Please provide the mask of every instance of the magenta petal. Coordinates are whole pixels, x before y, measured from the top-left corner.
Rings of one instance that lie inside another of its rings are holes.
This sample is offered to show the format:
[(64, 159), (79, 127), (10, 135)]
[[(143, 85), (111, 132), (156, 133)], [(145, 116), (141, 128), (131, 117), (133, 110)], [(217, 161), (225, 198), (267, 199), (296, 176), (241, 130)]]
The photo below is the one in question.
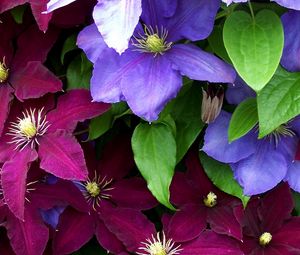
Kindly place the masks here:
[(7, 233), (10, 240), (11, 245), (13, 249), (17, 255), (42, 255), (46, 247), (48, 240), (49, 233), (48, 232), (48, 228), (44, 225), (40, 216), (38, 212), (34, 207), (28, 206), (25, 211), (24, 218), (24, 222), (15, 217), (11, 214), (9, 215), (6, 223)]
[(153, 57), (153, 55), (146, 55), (143, 61), (137, 64), (129, 70), (124, 75), (121, 81), (122, 92), (125, 97), (128, 104), (133, 112), (137, 115), (149, 121), (153, 121), (157, 119), (159, 114), (167, 103), (176, 96), (180, 89), (182, 84), (182, 79), (179, 73), (171, 68), (171, 63), (165, 55)]
[(63, 96), (59, 97), (57, 107), (56, 109), (47, 114), (47, 119), (51, 125), (49, 128), (49, 132), (54, 131), (58, 129), (62, 129), (72, 131), (74, 130), (78, 122), (95, 117), (103, 113), (109, 109), (110, 105), (102, 103), (93, 103), (89, 91), (84, 89), (74, 89), (76, 90), (71, 90)]
[(8, 115), (10, 106), (10, 102), (12, 101), (13, 97), (12, 92), (13, 94), (13, 89), (7, 84), (1, 84), (0, 87), (0, 99), (1, 97), (0, 106), (0, 110), (1, 108), (0, 115), (0, 138), (4, 127), (4, 124)]
[(235, 240), (230, 238), (223, 235), (219, 235), (211, 231), (204, 231), (198, 238), (191, 242), (181, 246), (181, 248), (184, 250), (180, 252), (180, 255), (236, 255), (244, 255), (244, 253), (240, 250), (239, 245)]
[(31, 5), (31, 9), (37, 23), (41, 31), (46, 32), (47, 28), (48, 28), (48, 24), (52, 16), (52, 13), (48, 14), (45, 14), (44, 11), (46, 11), (47, 7), (47, 4), (48, 0), (29, 0), (29, 1)]
[(171, 219), (168, 226), (169, 231), (168, 232), (168, 236), (176, 242), (184, 242), (189, 241), (199, 236), (202, 231), (206, 228), (206, 221), (207, 211), (204, 207), (197, 204), (187, 204), (177, 212), (175, 214)]
[(101, 207), (101, 217), (108, 229), (116, 235), (118, 239), (122, 241), (128, 250), (134, 252), (138, 251), (138, 247), (142, 244), (140, 243), (144, 241), (156, 232), (154, 226), (140, 211), (127, 208), (115, 208)]
[(94, 215), (90, 215), (85, 213), (81, 213), (74, 210), (70, 208), (67, 208), (60, 217), (60, 219), (53, 241), (53, 254), (60, 255), (69, 254), (79, 249), (93, 237), (95, 230), (95, 219)]
[(74, 137), (70, 134), (62, 132), (57, 132), (44, 135), (39, 141), (40, 143), (38, 153), (41, 160), (40, 167), (46, 171), (54, 175), (63, 179), (72, 180), (86, 180), (88, 173), (83, 152), (79, 144)]
[(119, 207), (138, 209), (145, 210), (150, 209), (157, 205), (157, 202), (151, 194), (147, 188), (145, 181), (143, 179), (136, 177), (132, 177), (134, 178), (124, 179), (114, 183), (113, 188), (110, 192), (112, 199)]
[(113, 254), (118, 254), (126, 250), (121, 241), (117, 239), (117, 238), (113, 233), (109, 231), (102, 221), (102, 220), (99, 219), (96, 223), (96, 234), (95, 232), (98, 241), (103, 248), (107, 251)]
[(19, 5), (21, 5), (27, 2), (29, 0), (17, 0), (13, 1), (9, 0), (1, 0), (0, 5), (0, 13), (1, 13), (5, 11), (13, 8)]
[(238, 240), (242, 240), (242, 229), (240, 224), (237, 220), (233, 212), (233, 209), (227, 206), (216, 206), (216, 208), (212, 208), (208, 209), (208, 216), (207, 220), (209, 223), (212, 230), (220, 234), (224, 234), (235, 238)]
[(10, 81), (15, 89), (15, 94), (20, 101), (31, 98), (37, 98), (42, 96), (48, 93), (54, 93), (62, 90), (62, 82), (52, 73), (44, 66), (43, 66), (41, 62), (36, 61), (32, 61), (27, 63), (27, 64), (23, 69), (19, 69), (12, 77)]
[(9, 208), (16, 217), (22, 220), (24, 219), (24, 207), (25, 203), (26, 183), (27, 172), (29, 168), (31, 162), (37, 159), (37, 155), (36, 151), (27, 146), (24, 150), (17, 153), (15, 155), (10, 161), (5, 162), (2, 168), (1, 176), (1, 180), (4, 198)]
[(213, 82), (229, 83), (233, 83), (235, 80), (236, 74), (233, 68), (228, 64), (224, 62), (215, 56), (209, 53), (202, 50), (194, 45), (190, 44), (179, 44), (173, 46), (171, 50), (166, 53), (166, 55), (170, 60), (173, 64), (173, 69), (180, 71), (181, 74), (187, 76), (192, 79), (197, 80)]

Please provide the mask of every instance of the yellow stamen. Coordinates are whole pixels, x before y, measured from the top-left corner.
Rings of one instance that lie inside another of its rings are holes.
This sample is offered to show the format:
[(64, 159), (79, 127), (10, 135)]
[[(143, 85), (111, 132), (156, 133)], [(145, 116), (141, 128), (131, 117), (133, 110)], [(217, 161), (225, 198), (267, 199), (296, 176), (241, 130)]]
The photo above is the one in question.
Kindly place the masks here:
[(5, 62), (5, 58), (3, 58), (3, 62), (0, 61), (0, 83), (2, 83), (6, 81), (8, 77), (9, 73), (9, 69), (6, 66)]
[(28, 117), (21, 120), (20, 119), (19, 126), (20, 132), (26, 137), (28, 138), (26, 139), (30, 139), (32, 138), (36, 135), (37, 131), (35, 124), (32, 122), (31, 118)]
[(259, 238), (259, 243), (261, 246), (265, 246), (269, 244), (270, 243), (272, 239), (272, 235), (268, 232), (264, 232)]
[(95, 182), (87, 182), (85, 187), (88, 193), (93, 197), (97, 197), (100, 193), (100, 189), (99, 185)]
[(203, 201), (205, 205), (206, 206), (211, 208), (215, 206), (217, 203), (217, 197), (215, 193), (211, 192), (209, 192), (206, 197), (205, 197)]

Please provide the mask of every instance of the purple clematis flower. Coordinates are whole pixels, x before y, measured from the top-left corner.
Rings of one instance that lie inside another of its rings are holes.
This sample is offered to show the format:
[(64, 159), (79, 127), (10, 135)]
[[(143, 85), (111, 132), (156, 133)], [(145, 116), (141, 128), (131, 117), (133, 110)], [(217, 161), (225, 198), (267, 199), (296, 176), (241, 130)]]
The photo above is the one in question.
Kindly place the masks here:
[[(141, 212), (127, 208), (111, 208), (106, 215), (104, 223), (124, 244), (129, 252), (140, 255), (158, 255), (162, 254), (169, 255), (207, 255), (211, 254), (218, 255), (241, 255), (243, 254), (239, 247), (239, 243), (235, 240), (225, 235), (220, 235), (210, 230), (205, 230), (200, 233), (199, 236), (193, 239), (187, 238), (186, 231), (178, 231), (177, 239), (178, 238), (186, 241), (176, 242), (172, 234), (174, 225), (169, 223), (173, 220), (168, 215), (163, 217), (162, 219), (164, 227), (162, 231), (157, 232), (154, 226)], [(185, 216), (187, 218), (192, 217), (188, 211)], [(185, 228), (190, 226), (184, 225), (180, 227)], [(115, 215), (121, 215), (116, 218)]]
[(300, 254), (300, 218), (290, 216), (294, 206), (292, 197), (287, 183), (283, 183), (262, 198), (252, 198), (248, 204), (245, 213), (242, 223), (243, 225), (243, 236), (244, 234), (243, 242), (241, 246), (246, 255), (277, 255), (288, 254), (293, 255)]
[(223, 2), (227, 4), (227, 6), (231, 4), (232, 3), (238, 3), (242, 2), (246, 2), (249, 0), (222, 0)]
[(169, 224), (171, 230), (173, 231), (168, 233), (173, 237), (173, 241), (182, 242), (188, 239), (193, 239), (200, 235), (202, 231), (206, 229), (208, 223), (213, 231), (219, 234), (225, 234), (240, 240), (242, 239), (241, 227), (239, 222), (241, 218), (237, 216), (242, 214), (243, 208), (242, 204), (238, 199), (228, 195), (216, 188), (207, 177), (200, 163), (198, 156), (198, 151), (194, 150), (189, 152), (186, 158), (186, 164), (188, 171), (185, 173), (177, 172), (174, 177), (170, 188), (171, 194), (171, 201), (180, 208), (180, 211), (175, 214)]
[(128, 49), (120, 56), (106, 46), (101, 35), (94, 24), (87, 27), (79, 34), (77, 42), (78, 46), (83, 49), (88, 57), (94, 64), (94, 69), (91, 81), (91, 93), (94, 101), (111, 102), (127, 101), (130, 107), (135, 114), (149, 121), (157, 120), (159, 114), (167, 102), (176, 96), (182, 85), (182, 74), (192, 79), (199, 80), (206, 80), (212, 82), (233, 82), (235, 78), (235, 72), (230, 66), (211, 54), (203, 51), (191, 43), (185, 44), (175, 44), (178, 40), (185, 39), (192, 41), (205, 39), (212, 31), (215, 16), (220, 4), (219, 0), (185, 0), (177, 1), (176, 11), (172, 17), (165, 18), (165, 5), (161, 5), (162, 1), (154, 0), (143, 0), (143, 11), (141, 17), (142, 23), (137, 26)]
[(80, 196), (85, 198), (89, 213), (85, 213), (79, 212), (70, 208), (65, 210), (61, 216), (53, 242), (54, 253), (58, 255), (70, 253), (77, 250), (92, 238), (95, 234), (100, 245), (113, 254), (121, 254), (127, 250), (114, 234), (109, 231), (105, 225), (105, 220), (108, 216), (117, 219), (122, 216), (117, 214), (111, 215), (112, 208), (130, 208), (137, 211), (150, 209), (156, 205), (157, 203), (148, 190), (145, 183), (141, 178), (136, 177), (124, 178), (134, 166), (133, 157), (130, 145), (130, 138), (126, 136), (119, 136), (112, 140), (104, 149), (103, 155), (99, 162), (95, 160), (94, 153), (94, 147), (90, 148), (85, 144), (85, 153), (89, 170), (89, 178), (82, 182), (76, 182)]
[[(6, 16), (5, 15), (0, 24), (1, 41), (0, 42), (0, 110), (0, 137), (9, 111), (10, 104), (13, 99), (13, 94), (21, 101), (31, 98), (37, 98), (51, 92), (52, 93), (62, 90), (62, 82), (42, 64), (46, 59), (47, 55), (57, 38), (59, 30), (51, 29), (45, 34), (38, 30), (37, 26), (31, 26), (28, 28), (16, 38), (17, 31), (19, 28), (16, 23)], [(12, 42), (17, 38), (17, 50), (14, 49)], [(27, 44), (29, 40), (31, 44)]]
[(104, 112), (109, 108), (109, 104), (91, 103), (89, 91), (81, 89), (70, 91), (58, 99), (57, 107), (54, 110), (54, 101), (52, 96), (47, 96), (43, 98), (20, 103), (15, 100), (6, 123), (3, 134), (0, 138), (0, 162), (4, 162), (1, 175), (3, 191), (6, 202), (11, 211), (20, 219), (24, 219), (24, 207), (19, 206), (24, 204), (25, 194), (25, 184), (27, 173), (31, 163), (40, 158), (40, 167), (49, 173), (61, 178), (70, 180), (85, 180), (87, 173), (86, 165), (83, 153), (81, 147), (72, 134), (78, 122), (92, 118)]

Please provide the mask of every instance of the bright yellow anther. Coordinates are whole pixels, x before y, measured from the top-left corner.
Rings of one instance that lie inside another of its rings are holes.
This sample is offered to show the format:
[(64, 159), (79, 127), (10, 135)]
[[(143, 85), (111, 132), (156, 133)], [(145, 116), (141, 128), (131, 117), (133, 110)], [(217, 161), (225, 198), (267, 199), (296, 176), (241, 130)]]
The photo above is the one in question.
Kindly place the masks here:
[(205, 205), (205, 206), (213, 208), (211, 207), (214, 207), (217, 203), (217, 197), (215, 193), (211, 192), (209, 192), (206, 197), (205, 197), (203, 201)]
[(100, 192), (100, 188), (98, 184), (95, 182), (87, 182), (85, 186), (85, 187), (87, 191), (90, 195), (90, 196), (95, 197), (99, 196)]
[(35, 124), (32, 122), (31, 118), (28, 117), (21, 120), (20, 119), (19, 125), (19, 129), (22, 134), (29, 139), (33, 138), (36, 135), (37, 131)]
[(0, 61), (0, 83), (2, 83), (6, 81), (8, 77), (9, 73), (9, 69), (6, 66), (5, 62), (5, 58), (3, 58), (3, 62)]
[(264, 232), (259, 238), (259, 243), (261, 246), (265, 246), (269, 244), (270, 243), (272, 239), (272, 235), (268, 232)]
[(152, 35), (148, 35), (147, 39), (146, 40), (146, 44), (149, 51), (149, 52), (158, 53), (162, 52), (166, 49), (165, 48), (164, 40), (159, 37), (158, 34), (154, 34)]
[(161, 242), (156, 242), (152, 244), (151, 243), (150, 249), (151, 255), (167, 255), (166, 251)]

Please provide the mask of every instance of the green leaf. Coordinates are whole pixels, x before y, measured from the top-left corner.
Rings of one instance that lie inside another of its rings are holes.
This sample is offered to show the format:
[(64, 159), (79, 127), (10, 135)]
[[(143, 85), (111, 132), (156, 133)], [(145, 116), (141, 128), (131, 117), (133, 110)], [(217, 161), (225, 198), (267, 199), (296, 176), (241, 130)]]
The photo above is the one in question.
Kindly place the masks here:
[(200, 133), (204, 126), (204, 124), (201, 120), (201, 112), (202, 92), (201, 87), (197, 84), (193, 85), (182, 91), (175, 100), (172, 108), (170, 112), (176, 124), (176, 133), (177, 155), (177, 162), (179, 162)]
[(300, 194), (297, 192), (292, 192), (294, 202), (295, 206), (294, 211), (297, 216), (299, 216), (300, 214)]
[(89, 89), (91, 75), (92, 73), (92, 65), (91, 63), (82, 52), (81, 54), (74, 58), (74, 59), (69, 65), (67, 69), (66, 77), (67, 79), (67, 87), (70, 91), (70, 89), (83, 88)]
[(225, 47), (234, 66), (239, 74), (248, 85), (256, 91), (260, 91), (268, 82), (271, 79), (277, 68), (282, 54), (284, 39), (283, 29), (280, 18), (273, 12), (269, 10), (262, 10), (256, 15), (254, 21), (249, 14), (243, 11), (236, 11), (227, 18), (224, 25), (223, 36)]
[(96, 139), (108, 131), (113, 125), (116, 119), (126, 114), (129, 114), (130, 112), (126, 103), (122, 102), (119, 103), (113, 104), (112, 105), (112, 106), (108, 111), (101, 115), (91, 120), (89, 127), (89, 136), (88, 140), (92, 140)]
[(211, 180), (217, 187), (223, 191), (240, 199), (242, 199), (241, 200), (245, 208), (250, 198), (247, 196), (243, 195), (243, 192), (241, 186), (237, 183), (233, 177), (233, 173), (229, 165), (227, 165), (213, 159), (202, 152), (200, 152), (199, 155), (201, 162), (206, 173)]
[(139, 170), (146, 181), (149, 189), (158, 201), (170, 209), (175, 210), (169, 201), (170, 194), (169, 187), (173, 177), (176, 164), (176, 143), (172, 129), (169, 125), (165, 125), (161, 123), (154, 124), (142, 123), (136, 127), (132, 137), (132, 147), (134, 154), (134, 158)]
[(17, 24), (22, 24), (23, 20), (24, 13), (27, 7), (26, 5), (21, 5), (19, 6), (18, 6), (14, 8), (10, 11), (12, 16)]
[(61, 59), (60, 59), (62, 64), (64, 63), (64, 59), (66, 54), (71, 51), (75, 49), (77, 49), (76, 42), (77, 36), (78, 35), (74, 34), (70, 36), (65, 40), (65, 41), (63, 45), (62, 51), (61, 54)]
[(231, 142), (243, 136), (249, 132), (257, 123), (258, 122), (257, 105), (256, 98), (249, 98), (244, 101), (240, 104), (238, 106), (235, 110), (230, 121), (229, 129), (228, 132), (229, 142)]
[(273, 131), (279, 126), (287, 122), (294, 117), (300, 114), (300, 73), (290, 73), (283, 69), (280, 66), (272, 79), (264, 89), (258, 94), (257, 101), (258, 107), (259, 129), (259, 139), (269, 134)]

